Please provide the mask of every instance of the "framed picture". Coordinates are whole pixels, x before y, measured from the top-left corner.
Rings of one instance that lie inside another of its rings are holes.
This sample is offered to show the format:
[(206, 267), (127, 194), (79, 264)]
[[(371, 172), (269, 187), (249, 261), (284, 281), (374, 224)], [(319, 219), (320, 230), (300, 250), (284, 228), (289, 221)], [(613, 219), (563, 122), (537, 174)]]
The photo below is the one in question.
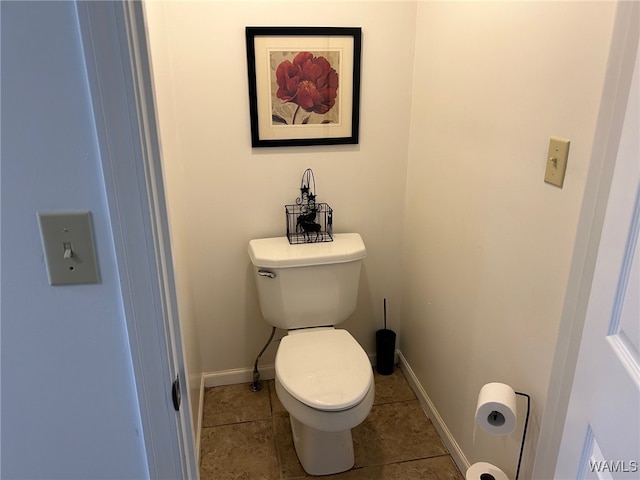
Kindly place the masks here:
[(304, 146), (309, 145), (358, 144), (361, 47), (361, 28), (339, 27), (246, 27), (247, 60), (252, 147)]

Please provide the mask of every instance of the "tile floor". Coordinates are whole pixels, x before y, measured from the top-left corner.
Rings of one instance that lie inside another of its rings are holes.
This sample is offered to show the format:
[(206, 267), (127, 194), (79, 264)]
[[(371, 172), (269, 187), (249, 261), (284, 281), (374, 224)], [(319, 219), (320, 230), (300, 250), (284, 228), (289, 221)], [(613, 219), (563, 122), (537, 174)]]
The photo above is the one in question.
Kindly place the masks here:
[[(205, 392), (200, 471), (202, 480), (282, 480), (308, 478), (297, 458), (293, 445), (288, 414), (277, 398), (273, 381), (264, 381), (262, 391), (255, 393), (249, 391), (249, 384), (242, 384), (207, 388)], [(464, 480), (456, 467), (400, 370), (396, 369), (393, 375), (382, 376), (375, 373), (376, 394), (373, 408), (366, 420), (352, 431), (354, 442), (355, 466), (345, 473), (322, 477), (328, 479), (361, 480), (381, 479), (386, 480)]]

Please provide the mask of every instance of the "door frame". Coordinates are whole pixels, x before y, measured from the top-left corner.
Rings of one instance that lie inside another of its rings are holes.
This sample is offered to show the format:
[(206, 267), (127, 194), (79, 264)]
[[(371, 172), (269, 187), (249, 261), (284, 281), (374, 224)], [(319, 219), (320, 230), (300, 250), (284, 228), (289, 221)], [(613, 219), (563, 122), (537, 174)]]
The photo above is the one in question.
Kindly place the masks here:
[(534, 463), (533, 479), (553, 478), (560, 448), (587, 310), (607, 204), (622, 131), (635, 61), (640, 33), (640, 4), (633, 2), (617, 1), (616, 10), (607, 66), (592, 150), (574, 248), (569, 277), (562, 313), (549, 386)]
[[(182, 346), (171, 252), (168, 217), (164, 189), (159, 141), (142, 2), (125, 0), (100, 2), (76, 1), (81, 39), (86, 65), (110, 220), (114, 241), (123, 307), (132, 359), (132, 366), (140, 413), (148, 468), (150, 478), (177, 479), (198, 479), (198, 472), (187, 382), (188, 376)], [(176, 375), (181, 379), (181, 407), (177, 413), (174, 409), (171, 391)]]

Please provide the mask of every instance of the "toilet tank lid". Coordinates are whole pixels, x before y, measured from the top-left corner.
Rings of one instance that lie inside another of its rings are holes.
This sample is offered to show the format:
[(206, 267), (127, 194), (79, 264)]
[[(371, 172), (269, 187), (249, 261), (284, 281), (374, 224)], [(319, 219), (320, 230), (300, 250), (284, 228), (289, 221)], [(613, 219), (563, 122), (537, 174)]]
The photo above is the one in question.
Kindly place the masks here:
[(325, 242), (298, 244), (291, 245), (286, 237), (255, 239), (249, 242), (248, 252), (253, 264), (258, 267), (280, 268), (309, 266), (336, 263), (344, 263), (359, 260), (366, 257), (366, 250), (361, 236), (356, 233), (344, 233), (342, 234), (334, 234), (333, 242)]

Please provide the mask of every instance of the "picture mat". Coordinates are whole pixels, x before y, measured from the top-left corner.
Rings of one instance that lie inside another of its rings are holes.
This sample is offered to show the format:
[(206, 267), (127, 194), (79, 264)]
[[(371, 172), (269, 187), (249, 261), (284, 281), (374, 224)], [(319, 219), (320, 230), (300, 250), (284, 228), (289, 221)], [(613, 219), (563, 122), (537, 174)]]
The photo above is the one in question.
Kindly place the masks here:
[[(320, 36), (316, 37), (302, 36), (254, 36), (258, 122), (261, 140), (292, 139), (292, 129), (301, 129), (299, 138), (333, 138), (348, 137), (352, 135), (352, 127), (351, 123), (353, 103), (353, 65), (354, 39), (350, 36)], [(274, 51), (316, 52), (323, 51), (336, 52), (340, 54), (340, 62), (338, 74), (339, 82), (336, 101), (339, 105), (339, 122), (335, 123), (316, 125), (273, 125), (271, 120), (272, 106), (270, 53)]]

